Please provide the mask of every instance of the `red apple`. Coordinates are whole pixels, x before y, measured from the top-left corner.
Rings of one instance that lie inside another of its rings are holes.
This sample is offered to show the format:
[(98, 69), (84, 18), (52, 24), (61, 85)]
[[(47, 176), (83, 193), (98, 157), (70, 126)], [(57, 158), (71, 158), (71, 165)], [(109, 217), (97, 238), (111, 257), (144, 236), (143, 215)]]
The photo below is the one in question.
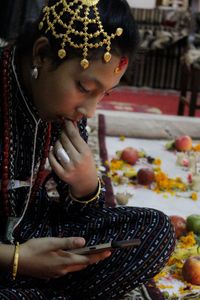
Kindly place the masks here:
[(185, 262), (182, 269), (182, 273), (184, 280), (194, 285), (200, 285), (200, 256), (190, 256)]
[(179, 237), (186, 234), (187, 232), (186, 220), (183, 217), (175, 215), (173, 215), (169, 217), (172, 224), (174, 228), (175, 232), (176, 238), (180, 238)]
[(190, 136), (184, 135), (186, 136), (180, 136), (175, 139), (175, 149), (179, 151), (190, 151), (192, 148), (192, 140)]
[(128, 147), (124, 149), (121, 154), (120, 158), (124, 161), (132, 165), (134, 165), (138, 159), (139, 158), (138, 151), (135, 149), (131, 147)]
[(149, 168), (142, 168), (138, 171), (137, 175), (137, 179), (139, 184), (144, 185), (148, 185), (152, 183), (155, 179), (155, 175), (153, 170)]

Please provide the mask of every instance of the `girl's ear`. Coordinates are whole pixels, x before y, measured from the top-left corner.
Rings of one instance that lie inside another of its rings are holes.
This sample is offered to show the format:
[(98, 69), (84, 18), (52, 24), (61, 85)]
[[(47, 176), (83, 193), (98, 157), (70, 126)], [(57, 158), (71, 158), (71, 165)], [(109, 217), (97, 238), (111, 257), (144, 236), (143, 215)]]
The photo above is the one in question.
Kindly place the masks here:
[(44, 63), (46, 59), (49, 59), (49, 55), (48, 55), (50, 52), (50, 45), (48, 39), (45, 37), (39, 37), (35, 42), (33, 46), (32, 55), (32, 63), (34, 66), (41, 67), (43, 63)]

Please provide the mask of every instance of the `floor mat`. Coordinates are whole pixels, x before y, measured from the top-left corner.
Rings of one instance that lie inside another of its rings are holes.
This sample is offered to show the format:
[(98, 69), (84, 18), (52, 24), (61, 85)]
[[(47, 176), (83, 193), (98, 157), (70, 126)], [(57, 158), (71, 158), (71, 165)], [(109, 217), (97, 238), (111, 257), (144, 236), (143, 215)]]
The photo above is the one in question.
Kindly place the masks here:
[[(150, 113), (161, 113), (171, 115), (177, 115), (178, 110), (179, 96), (179, 92), (171, 90), (159, 90), (147, 88), (140, 88), (129, 86), (122, 85), (114, 89), (109, 95), (104, 97), (102, 101), (98, 105), (98, 109), (112, 110), (123, 111), (145, 112)], [(188, 106), (185, 109), (185, 115), (188, 116)], [(196, 116), (200, 116), (200, 112), (198, 109), (196, 112)]]

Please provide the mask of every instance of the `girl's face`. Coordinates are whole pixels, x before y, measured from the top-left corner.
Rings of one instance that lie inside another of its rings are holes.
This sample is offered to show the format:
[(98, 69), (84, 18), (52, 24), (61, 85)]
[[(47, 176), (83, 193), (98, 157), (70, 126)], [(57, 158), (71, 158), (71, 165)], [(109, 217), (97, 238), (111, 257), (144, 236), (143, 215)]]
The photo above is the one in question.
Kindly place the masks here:
[(125, 67), (116, 75), (115, 70), (120, 62), (120, 57), (114, 56), (113, 54), (111, 61), (108, 63), (104, 63), (101, 59), (92, 61), (90, 67), (84, 71), (81, 67), (79, 58), (63, 62), (57, 69), (52, 70), (51, 60), (45, 58), (39, 69), (39, 76), (37, 80), (32, 79), (32, 89), (33, 101), (37, 108), (41, 118), (44, 120), (55, 120), (63, 117), (75, 121), (80, 120), (84, 115), (89, 118), (93, 116), (98, 102), (113, 88), (117, 86), (126, 69)]

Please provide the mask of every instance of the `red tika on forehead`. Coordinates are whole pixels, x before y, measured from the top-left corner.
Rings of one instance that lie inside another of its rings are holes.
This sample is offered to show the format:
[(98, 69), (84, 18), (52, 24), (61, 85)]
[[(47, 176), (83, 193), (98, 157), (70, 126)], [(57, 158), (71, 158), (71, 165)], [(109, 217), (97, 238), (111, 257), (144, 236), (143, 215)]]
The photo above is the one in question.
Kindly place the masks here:
[(114, 72), (116, 73), (114, 74), (118, 74), (123, 68), (124, 67), (128, 65), (128, 58), (126, 57), (121, 57), (118, 67), (116, 67)]

